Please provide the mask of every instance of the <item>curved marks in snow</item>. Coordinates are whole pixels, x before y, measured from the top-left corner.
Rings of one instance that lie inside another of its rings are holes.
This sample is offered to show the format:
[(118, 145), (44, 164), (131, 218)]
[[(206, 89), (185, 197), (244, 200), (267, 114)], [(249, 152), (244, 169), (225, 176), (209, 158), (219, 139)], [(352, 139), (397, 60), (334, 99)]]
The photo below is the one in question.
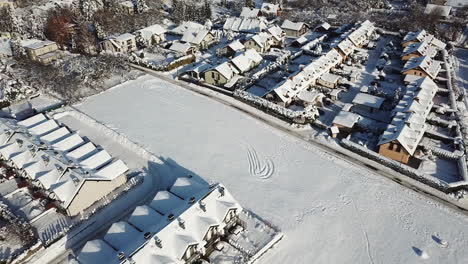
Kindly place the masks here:
[(266, 157), (265, 158), (261, 160), (258, 156), (258, 155), (255, 149), (250, 146), (247, 146), (247, 153), (249, 172), (250, 175), (257, 177), (261, 179), (266, 179), (270, 178), (273, 174), (275, 169), (273, 161), (270, 158)]

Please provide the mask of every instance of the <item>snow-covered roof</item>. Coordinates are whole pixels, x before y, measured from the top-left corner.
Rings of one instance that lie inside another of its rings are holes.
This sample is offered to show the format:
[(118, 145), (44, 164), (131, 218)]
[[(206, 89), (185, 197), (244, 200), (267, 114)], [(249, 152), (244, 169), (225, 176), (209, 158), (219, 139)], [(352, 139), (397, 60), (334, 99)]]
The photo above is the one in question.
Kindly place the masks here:
[(56, 44), (55, 42), (48, 40), (44, 40), (46, 41), (41, 41), (35, 42), (31, 44), (24, 46), (25, 48), (30, 49), (37, 49), (51, 45)]
[(405, 72), (412, 69), (419, 69), (423, 71), (427, 74), (432, 78), (436, 78), (441, 68), (441, 62), (439, 61), (434, 60), (427, 56), (421, 56), (423, 57), (418, 57), (412, 58), (406, 62), (406, 63), (403, 68), (402, 72)]
[(211, 190), (208, 194), (200, 199), (193, 202), (190, 207), (178, 216), (165, 227), (154, 235), (154, 237), (143, 247), (136, 252), (132, 257), (136, 264), (149, 263), (148, 261), (159, 261), (153, 263), (180, 263), (184, 254), (189, 246), (202, 244), (207, 233), (211, 227), (218, 226), (222, 226), (229, 211), (234, 210), (238, 211), (242, 209), (235, 199), (232, 196), (223, 186), (219, 185)]
[(253, 67), (259, 64), (263, 59), (259, 53), (255, 50), (253, 49), (249, 49), (244, 52), (238, 55), (231, 60), (232, 65), (233, 65), (238, 69), (240, 73), (243, 73), (249, 71)]
[(141, 29), (135, 32), (139, 33), (144, 39), (149, 39), (154, 35), (161, 35), (166, 33), (166, 29), (161, 26), (162, 25), (157, 24), (144, 28)]
[(362, 46), (368, 39), (370, 35), (374, 32), (375, 28), (373, 24), (368, 20), (362, 22), (353, 32), (348, 35), (348, 39), (355, 45), (358, 46)]
[(447, 45), (441, 41), (433, 36), (423, 29), (419, 31), (415, 32), (408, 32), (405, 36), (402, 41), (402, 45), (403, 44), (407, 42), (420, 42), (424, 41), (431, 44), (432, 45), (439, 49), (444, 49)]
[(306, 89), (311, 85), (313, 81), (318, 79), (322, 75), (327, 72), (333, 67), (334, 67), (343, 61), (341, 55), (335, 50), (333, 49), (328, 52), (317, 59), (313, 61), (307, 65), (300, 71), (291, 76), (285, 81), (272, 88), (275, 94), (277, 94), (281, 101), (285, 102), (289, 102), (298, 94), (302, 91)]
[(340, 42), (339, 43), (337, 46), (341, 52), (343, 52), (344, 56), (345, 54), (346, 56), (350, 54), (354, 51), (355, 47), (352, 42), (348, 39), (345, 39)]
[(334, 124), (336, 124), (344, 127), (351, 128), (355, 125), (354, 124), (358, 122), (361, 118), (361, 116), (357, 114), (351, 112), (345, 111), (340, 111), (335, 117), (332, 122)]
[(247, 7), (243, 7), (240, 15), (239, 16), (239, 17), (244, 18), (254, 18), (258, 17), (260, 10), (260, 9), (253, 8)]
[(412, 43), (405, 47), (403, 51), (402, 56), (404, 56), (415, 53), (419, 54), (421, 56), (427, 56), (431, 58), (433, 58), (437, 53), (437, 49), (429, 43), (425, 41), (420, 41), (422, 42)]
[(285, 33), (279, 26), (275, 25), (267, 28), (266, 31), (268, 33), (275, 38), (275, 39), (280, 40), (284, 39)]
[(195, 22), (189, 21), (185, 21), (172, 30), (175, 34), (183, 35), (187, 30), (194, 30), (207, 28), (205, 26)]
[(192, 45), (189, 43), (183, 43), (178, 41), (174, 41), (170, 47), (169, 49), (173, 51), (185, 54), (192, 48)]
[[(84, 182), (90, 180), (110, 181), (128, 171), (127, 167), (120, 159), (107, 165), (111, 158), (104, 149), (100, 152), (92, 152), (88, 146), (95, 147), (92, 143), (85, 144), (86, 151), (80, 148), (73, 152), (67, 153), (68, 151), (81, 145), (84, 141), (77, 133), (71, 133), (66, 127), (61, 127), (52, 119), (47, 119), (42, 113), (20, 122), (1, 119), (4, 129), (0, 134), (0, 138), (5, 140), (0, 145), (0, 153), (4, 158), (9, 159), (19, 168), (23, 168), (26, 176), (38, 182), (48, 192), (59, 201), (61, 201), (64, 208), (68, 208)], [(76, 160), (86, 155), (87, 158), (80, 162), (70, 162), (69, 158)], [(85, 170), (96, 170), (89, 174), (85, 174)]]
[(324, 97), (324, 94), (316, 90), (311, 91), (307, 90), (302, 90), (297, 96), (297, 98), (303, 101), (310, 103), (314, 103)]
[(320, 76), (320, 79), (326, 82), (332, 83), (336, 83), (342, 78), (341, 76), (329, 73), (325, 73)]
[(329, 30), (331, 26), (329, 23), (325, 22), (322, 23), (316, 27), (316, 29), (321, 28), (326, 29), (324, 30)]
[(208, 30), (204, 29), (198, 29), (192, 30), (193, 29), (185, 31), (181, 40), (183, 42), (185, 42), (198, 45), (201, 43), (210, 32)]
[(424, 12), (425, 14), (429, 14), (436, 13), (436, 14), (441, 16), (442, 17), (448, 17), (450, 14), (452, 7), (450, 6), (445, 6), (433, 4), (427, 4), (425, 9)]
[(225, 62), (221, 64), (212, 69), (218, 72), (222, 75), (228, 80), (229, 80), (233, 77), (235, 73), (230, 65), (230, 63), (229, 62)]
[(245, 48), (245, 46), (238, 40), (234, 40), (236, 41), (233, 41), (226, 46), (228, 47), (235, 52), (242, 50), (246, 49)]
[(109, 244), (100, 239), (96, 239), (87, 242), (77, 256), (78, 261), (83, 264), (101, 264), (105, 263), (112, 264), (118, 264), (121, 262), (118, 258), (117, 254), (118, 252), (113, 249)]
[(280, 9), (280, 5), (279, 4), (267, 3), (262, 3), (261, 7), (260, 9), (262, 13), (267, 14), (277, 14)]
[(381, 106), (385, 100), (384, 98), (379, 97), (364, 93), (358, 93), (355, 97), (352, 102), (354, 104), (362, 105), (373, 108), (377, 109), (381, 107)]
[(270, 36), (268, 33), (264, 32), (260, 32), (252, 37), (251, 40), (253, 40), (259, 47), (263, 47), (269, 42), (269, 38)]
[(267, 28), (267, 26), (263, 18), (247, 18), (229, 17), (223, 26), (223, 29), (226, 30), (237, 32), (245, 32), (254, 33), (259, 32)]
[(91, 154), (97, 152), (97, 150), (95, 146), (92, 142), (88, 142), (80, 146), (72, 151), (67, 153), (66, 156), (71, 159), (74, 160), (78, 161), (79, 160), (89, 156)]
[(130, 33), (125, 33), (116, 37), (114, 37), (114, 39), (120, 42), (126, 41), (132, 39), (136, 38), (134, 37), (136, 36)]
[(302, 22), (293, 22), (287, 19), (286, 19), (281, 26), (282, 29), (292, 30), (294, 31), (298, 31), (304, 27), (305, 26), (307, 27), (308, 25), (306, 23)]
[(425, 77), (414, 81), (409, 84), (408, 85), (405, 93), (394, 110), (395, 114), (391, 122), (381, 136), (378, 145), (381, 145), (396, 140), (401, 144), (410, 155), (413, 155), (419, 143), (422, 138), (427, 127), (425, 123), (433, 104), (433, 100), (438, 88), (436, 84), (428, 77)]

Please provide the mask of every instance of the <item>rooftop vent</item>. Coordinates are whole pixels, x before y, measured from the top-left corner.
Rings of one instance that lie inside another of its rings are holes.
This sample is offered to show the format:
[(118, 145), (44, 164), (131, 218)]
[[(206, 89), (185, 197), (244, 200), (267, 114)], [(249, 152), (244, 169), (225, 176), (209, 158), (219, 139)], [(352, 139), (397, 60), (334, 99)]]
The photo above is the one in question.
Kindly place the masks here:
[(190, 197), (189, 202), (191, 204), (193, 204), (195, 201), (195, 197)]
[(145, 239), (149, 239), (151, 236), (151, 232), (146, 232), (145, 234), (144, 232), (144, 237)]
[(125, 258), (125, 254), (121, 251), (117, 254), (117, 256), (119, 260), (123, 260)]
[(172, 214), (169, 214), (167, 217), (168, 221), (172, 221), (174, 218), (174, 214), (170, 213)]

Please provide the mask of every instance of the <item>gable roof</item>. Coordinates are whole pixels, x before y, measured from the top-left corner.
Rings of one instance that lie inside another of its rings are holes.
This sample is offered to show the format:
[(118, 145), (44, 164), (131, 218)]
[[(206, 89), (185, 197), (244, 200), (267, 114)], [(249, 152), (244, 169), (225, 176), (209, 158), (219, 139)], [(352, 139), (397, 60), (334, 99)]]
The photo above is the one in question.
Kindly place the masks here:
[(263, 59), (259, 53), (255, 50), (253, 49), (249, 49), (235, 57), (231, 60), (231, 64), (235, 66), (239, 71), (241, 73), (243, 73), (249, 71), (254, 65), (258, 65)]
[(348, 128), (352, 128), (356, 122), (357, 123), (361, 118), (361, 116), (357, 114), (350, 112), (341, 110), (337, 115), (336, 115), (332, 122), (334, 124), (340, 125)]
[(281, 26), (282, 29), (292, 30), (294, 31), (298, 31), (304, 27), (308, 27), (308, 25), (306, 23), (302, 22), (293, 22), (287, 19), (286, 19)]
[(267, 3), (263, 2), (261, 6), (261, 12), (267, 14), (277, 14), (280, 10), (281, 8), (279, 4)]
[(407, 61), (402, 70), (402, 72), (405, 72), (409, 70), (418, 68), (423, 71), (427, 74), (433, 79), (436, 78), (441, 68), (441, 62), (439, 61), (434, 60), (427, 56), (423, 56), (419, 57), (411, 58), (411, 59)]
[(186, 54), (191, 48), (193, 49), (192, 45), (189, 43), (183, 43), (178, 41), (174, 41), (170, 47), (169, 50), (170, 50), (184, 54)]
[(166, 29), (161, 26), (162, 25), (156, 24), (151, 26), (143, 28), (137, 31), (140, 35), (142, 37), (145, 39), (149, 39), (154, 35), (161, 35), (166, 33)]
[(222, 75), (228, 80), (229, 80), (233, 77), (235, 73), (229, 63), (230, 62), (225, 62), (221, 64), (212, 69), (213, 70), (218, 72)]
[(189, 30), (185, 31), (181, 40), (183, 42), (185, 42), (198, 45), (199, 44), (201, 43), (210, 32), (208, 30), (204, 29), (198, 29), (194, 30)]
[(352, 103), (362, 105), (373, 108), (377, 109), (381, 107), (381, 106), (385, 100), (384, 98), (379, 97), (364, 93), (358, 93), (353, 100)]
[(114, 264), (118, 264), (121, 262), (117, 256), (117, 252), (107, 243), (100, 239), (96, 239), (87, 242), (77, 256), (77, 258), (80, 263), (93, 264), (100, 264), (105, 263)]
[(245, 47), (239, 40), (235, 40), (233, 41), (226, 46), (228, 47), (235, 52), (242, 50), (246, 49), (245, 48)]
[(247, 18), (229, 17), (226, 21), (223, 26), (223, 29), (226, 30), (237, 32), (243, 32), (254, 33), (259, 32), (267, 28), (267, 26), (263, 18)]
[(239, 16), (239, 17), (244, 18), (255, 18), (259, 15), (260, 11), (260, 9), (253, 8), (247, 7), (243, 7), (240, 15)]
[(424, 41), (416, 43), (412, 43), (404, 48), (402, 55), (403, 56), (405, 56), (413, 53), (417, 53), (421, 56), (427, 56), (431, 58), (433, 58), (437, 53), (437, 49), (425, 41)]

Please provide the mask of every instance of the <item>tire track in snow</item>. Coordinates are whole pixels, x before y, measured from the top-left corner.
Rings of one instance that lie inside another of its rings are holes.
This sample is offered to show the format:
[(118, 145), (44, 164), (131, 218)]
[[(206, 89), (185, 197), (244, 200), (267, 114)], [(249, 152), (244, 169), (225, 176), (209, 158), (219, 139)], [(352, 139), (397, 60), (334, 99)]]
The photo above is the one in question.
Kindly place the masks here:
[(264, 161), (261, 161), (255, 149), (250, 146), (251, 145), (246, 144), (247, 152), (247, 157), (249, 174), (253, 176), (257, 177), (261, 179), (266, 179), (270, 178), (273, 174), (275, 170), (274, 164), (272, 160), (270, 158), (266, 157), (265, 157)]

